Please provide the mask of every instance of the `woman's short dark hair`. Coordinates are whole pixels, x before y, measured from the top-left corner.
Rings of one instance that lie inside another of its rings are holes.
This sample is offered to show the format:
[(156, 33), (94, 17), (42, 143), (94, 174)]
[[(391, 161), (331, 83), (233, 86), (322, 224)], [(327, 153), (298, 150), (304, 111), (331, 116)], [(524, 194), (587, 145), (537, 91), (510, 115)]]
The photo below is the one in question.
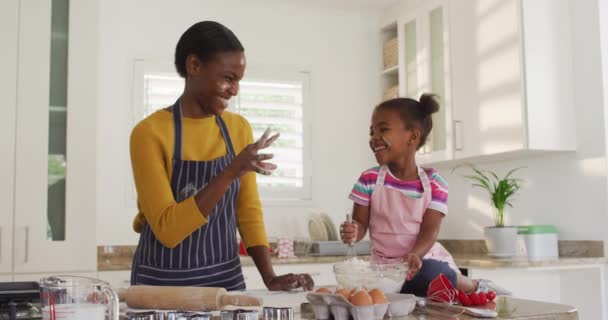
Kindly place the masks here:
[(177, 72), (185, 79), (187, 74), (186, 67), (186, 58), (191, 54), (195, 54), (202, 62), (206, 62), (213, 58), (213, 54), (224, 52), (232, 52), (234, 51), (243, 52), (244, 49), (240, 41), (232, 31), (220, 23), (213, 21), (202, 21), (193, 25), (182, 34), (177, 44), (175, 52), (175, 64)]
[(429, 93), (423, 93), (418, 101), (410, 98), (397, 98), (384, 101), (375, 108), (377, 110), (388, 110), (395, 111), (398, 113), (406, 128), (411, 129), (416, 128), (420, 130), (420, 142), (416, 149), (420, 149), (426, 142), (428, 136), (432, 129), (432, 114), (439, 111), (439, 104), (437, 101), (437, 96)]

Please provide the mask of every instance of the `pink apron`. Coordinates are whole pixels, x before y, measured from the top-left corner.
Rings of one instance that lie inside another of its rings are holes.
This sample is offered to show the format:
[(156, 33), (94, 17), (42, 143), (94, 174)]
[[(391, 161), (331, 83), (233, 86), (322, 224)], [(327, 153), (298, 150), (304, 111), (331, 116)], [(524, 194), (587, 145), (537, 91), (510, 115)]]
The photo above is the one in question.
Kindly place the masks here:
[[(389, 188), (383, 185), (389, 168), (383, 165), (380, 169), (376, 185), (371, 197), (370, 228), (370, 237), (372, 241), (372, 260), (380, 262), (389, 262), (403, 259), (413, 248), (417, 239), (424, 214), (431, 201), (432, 194), (429, 178), (424, 170), (418, 165), (418, 174), (423, 186), (423, 195), (419, 198), (413, 198), (405, 195), (400, 191)], [(436, 242), (423, 259), (432, 259), (447, 262), (450, 268), (461, 274), (450, 254), (440, 243)]]

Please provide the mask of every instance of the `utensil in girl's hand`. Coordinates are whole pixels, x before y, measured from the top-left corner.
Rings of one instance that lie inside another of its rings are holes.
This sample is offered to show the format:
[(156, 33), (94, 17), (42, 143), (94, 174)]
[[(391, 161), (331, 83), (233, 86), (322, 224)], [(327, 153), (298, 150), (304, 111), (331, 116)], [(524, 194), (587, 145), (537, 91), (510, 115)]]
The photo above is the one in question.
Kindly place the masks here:
[[(354, 240), (349, 243), (348, 242), (347, 256), (347, 260), (351, 260), (356, 258), (356, 253), (354, 247), (355, 242)], [(346, 217), (347, 223), (352, 224), (352, 213), (349, 212), (351, 211), (347, 211)]]

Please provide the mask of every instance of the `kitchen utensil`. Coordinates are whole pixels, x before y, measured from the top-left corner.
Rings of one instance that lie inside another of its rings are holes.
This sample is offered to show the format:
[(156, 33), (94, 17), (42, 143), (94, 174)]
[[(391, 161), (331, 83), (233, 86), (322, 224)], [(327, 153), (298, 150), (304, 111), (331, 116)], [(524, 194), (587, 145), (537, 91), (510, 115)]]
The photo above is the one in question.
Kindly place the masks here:
[(294, 318), (294, 312), (293, 308), (289, 307), (276, 308), (272, 307), (264, 307), (263, 310), (263, 319), (266, 320), (293, 320)]
[(312, 244), (309, 238), (305, 237), (294, 237), (293, 240), (294, 254), (299, 257), (306, 256), (308, 256), (310, 251), (311, 245)]
[(436, 278), (432, 280), (428, 287), (427, 294), (428, 299), (433, 301), (440, 302), (446, 302), (451, 304), (457, 300), (457, 291), (446, 276), (440, 273)]
[(499, 315), (495, 310), (489, 309), (466, 307), (447, 303), (443, 302), (436, 302), (426, 299), (418, 300), (417, 306), (421, 308), (429, 308), (449, 312), (451, 312), (453, 317), (462, 313), (476, 317), (485, 318), (495, 318)]
[[(351, 260), (355, 258), (356, 258), (356, 253), (354, 249), (354, 244), (355, 240), (352, 241), (352, 242), (348, 244), (347, 255), (347, 260)], [(346, 214), (346, 219), (349, 224), (352, 224), (352, 212), (351, 214), (350, 211)]]
[(391, 293), (387, 293), (386, 296), (389, 301), (389, 306), (386, 314), (390, 317), (400, 317), (409, 315), (414, 309), (416, 307), (417, 297), (411, 294)]
[(457, 310), (453, 309), (451, 310), (443, 306), (438, 306), (427, 304), (428, 301), (425, 299), (420, 299), (416, 301), (416, 305), (415, 309), (424, 315), (435, 316), (442, 318), (446, 318), (453, 319), (459, 316), (465, 312), (461, 309)]
[(119, 305), (118, 296), (108, 283), (97, 279), (73, 276), (51, 276), (40, 280), (40, 293), (43, 319), (64, 320), (77, 320), (81, 319), (96, 320), (105, 320), (103, 319), (115, 320), (119, 320)]
[(347, 260), (341, 263), (337, 263), (333, 265), (334, 272), (338, 285), (348, 290), (359, 287), (365, 287), (369, 290), (377, 288), (386, 293), (394, 293), (399, 292), (405, 280), (408, 267), (403, 262), (395, 263), (371, 263), (357, 259)]
[(119, 290), (120, 299), (125, 301), (130, 308), (149, 309), (204, 311), (219, 310), (228, 305), (241, 306), (262, 306), (262, 300), (258, 298), (245, 295), (233, 294), (229, 294), (224, 288), (204, 287), (185, 287), (136, 285), (125, 289)]
[(187, 320), (212, 320), (212, 313), (195, 313), (189, 312), (167, 311), (127, 311), (125, 316), (121, 317), (121, 320)]
[(235, 310), (227, 310), (221, 311), (220, 315), (220, 319), (223, 320), (258, 320), (258, 313), (260, 313), (256, 310), (249, 310), (237, 309)]

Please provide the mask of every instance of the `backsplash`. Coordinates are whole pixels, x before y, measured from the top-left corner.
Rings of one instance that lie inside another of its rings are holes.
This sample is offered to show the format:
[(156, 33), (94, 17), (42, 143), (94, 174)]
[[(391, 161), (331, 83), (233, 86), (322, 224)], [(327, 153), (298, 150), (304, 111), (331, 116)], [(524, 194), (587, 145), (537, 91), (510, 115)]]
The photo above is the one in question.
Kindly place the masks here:
[[(97, 259), (98, 271), (126, 270), (130, 269), (136, 246), (97, 246)], [(558, 243), (560, 258), (599, 258), (604, 257), (603, 241), (594, 241), (560, 240)], [(483, 258), (487, 257), (487, 250), (484, 240), (468, 240), (442, 239), (438, 241), (456, 258), (460, 256), (477, 257)], [(326, 257), (315, 257), (317, 262), (326, 260), (330, 261), (333, 257), (330, 256)], [(297, 259), (286, 259), (296, 263), (300, 260)]]

